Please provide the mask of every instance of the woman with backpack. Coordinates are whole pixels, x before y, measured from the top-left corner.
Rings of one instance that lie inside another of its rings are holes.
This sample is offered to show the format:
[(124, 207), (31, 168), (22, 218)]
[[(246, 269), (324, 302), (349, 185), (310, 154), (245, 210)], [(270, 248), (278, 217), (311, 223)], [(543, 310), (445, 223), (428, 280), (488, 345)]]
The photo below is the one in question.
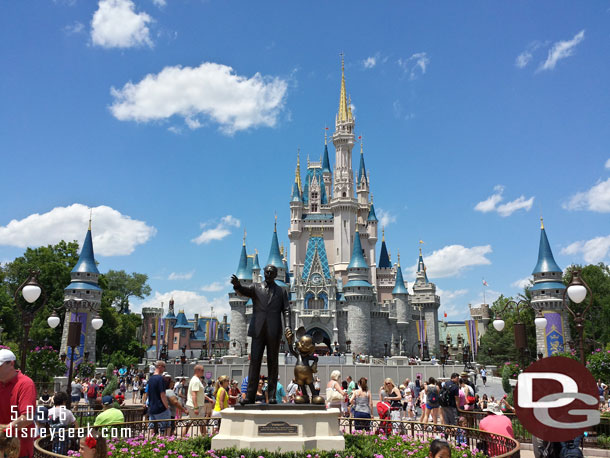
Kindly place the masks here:
[(439, 423), (440, 405), (440, 398), (439, 400), (440, 391), (436, 384), (436, 380), (431, 376), (428, 381), (426, 392), (426, 416), (423, 420), (423, 423), (427, 423), (430, 415), (432, 419), (432, 423)]
[(390, 403), (390, 417), (393, 422), (393, 430), (394, 430), (395, 435), (398, 431), (399, 423), (394, 423), (395, 422), (401, 422), (400, 413), (402, 396), (399, 390), (395, 385), (391, 378), (386, 378), (384, 382), (384, 387), (385, 397), (381, 400)]

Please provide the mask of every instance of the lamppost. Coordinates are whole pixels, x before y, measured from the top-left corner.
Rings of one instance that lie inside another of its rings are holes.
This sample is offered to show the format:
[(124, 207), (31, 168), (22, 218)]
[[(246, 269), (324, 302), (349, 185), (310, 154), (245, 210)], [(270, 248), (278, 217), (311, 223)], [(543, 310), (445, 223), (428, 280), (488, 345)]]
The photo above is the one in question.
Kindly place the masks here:
[(440, 357), (440, 361), (442, 366), (442, 373), (444, 379), (445, 377), (445, 365), (447, 362), (447, 355), (448, 357), (447, 346), (443, 343), (441, 343), (440, 346), (441, 353)]
[(386, 341), (384, 344), (385, 349), (384, 353), (384, 357), (387, 357), (388, 356), (387, 351), (388, 347), (388, 343)]
[[(47, 298), (45, 293), (38, 281), (39, 271), (30, 270), (29, 276), (17, 289), (14, 294), (14, 299), (17, 306), (21, 313), (24, 331), (23, 333), (21, 349), (22, 349), (20, 365), (21, 371), (25, 373), (26, 367), (26, 359), (28, 351), (28, 339), (32, 323), (36, 313), (46, 304)], [(22, 304), (19, 298), (20, 293), (26, 304)], [(36, 302), (42, 294), (42, 302), (36, 303)]]
[(202, 344), (202, 346), (199, 357), (200, 360), (203, 360), (205, 356), (204, 353), (204, 347)]
[(517, 313), (517, 320), (514, 324), (514, 329), (515, 345), (518, 350), (522, 360), (523, 369), (525, 367), (525, 363), (527, 343), (525, 324), (520, 322), (521, 315), (521, 311), (520, 307), (527, 307), (537, 312), (535, 320), (535, 326), (540, 329), (544, 329), (547, 324), (547, 320), (542, 314), (541, 310), (534, 309), (529, 301), (523, 300), (517, 302), (510, 300), (512, 301), (508, 301), (493, 321), (493, 326), (499, 333), (504, 329), (505, 323), (502, 317), (507, 309), (514, 307)]
[[(582, 271), (578, 270), (574, 270), (572, 273), (572, 279), (570, 283), (563, 293), (563, 300), (568, 310), (572, 315), (579, 335), (580, 343), (580, 357), (582, 365), (586, 365), (584, 346), (584, 324), (585, 316), (593, 302), (593, 294), (587, 283), (580, 276)], [(575, 312), (572, 309), (569, 305), (569, 301), (565, 301), (566, 292), (571, 301), (577, 304), (583, 303), (587, 295), (587, 291), (589, 294), (589, 301), (584, 310)]]
[(248, 355), (248, 343), (246, 340), (245, 345), (245, 354)]

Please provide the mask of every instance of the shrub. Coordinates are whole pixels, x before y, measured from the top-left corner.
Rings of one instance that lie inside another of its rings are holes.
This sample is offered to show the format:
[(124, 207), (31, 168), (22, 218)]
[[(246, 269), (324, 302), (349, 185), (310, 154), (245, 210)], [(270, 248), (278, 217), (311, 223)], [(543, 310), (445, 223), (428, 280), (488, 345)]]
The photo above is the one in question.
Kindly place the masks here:
[(605, 381), (610, 380), (610, 350), (605, 350), (598, 348), (590, 354), (587, 359), (587, 369), (592, 373), (596, 380), (600, 378)]

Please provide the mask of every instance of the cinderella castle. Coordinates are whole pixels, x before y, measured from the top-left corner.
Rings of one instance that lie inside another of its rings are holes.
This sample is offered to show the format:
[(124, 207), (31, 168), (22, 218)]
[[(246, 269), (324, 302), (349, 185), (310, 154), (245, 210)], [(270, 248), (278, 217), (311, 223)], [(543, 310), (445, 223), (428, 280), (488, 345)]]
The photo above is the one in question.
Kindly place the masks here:
[[(276, 229), (273, 234), (267, 263), (278, 268), (277, 284), (288, 290), (291, 306), (293, 327), (304, 326), (309, 334), (321, 336), (321, 340), (333, 351), (360, 353), (367, 355), (382, 356), (419, 354), (438, 347), (438, 313), (440, 298), (436, 294), (436, 286), (428, 280), (424, 261), (420, 249), (416, 279), (410, 295), (404, 280), (398, 253), (397, 262), (392, 263), (383, 232), (380, 249), (378, 254), (379, 224), (372, 199), (370, 177), (366, 169), (362, 142), (360, 148), (358, 171), (354, 174), (352, 152), (356, 143), (355, 123), (346, 89), (344, 66), (343, 62), (339, 104), (332, 141), (335, 149), (334, 170), (331, 166), (327, 141), (320, 162), (308, 162), (303, 180), (298, 157), (290, 202), (289, 253), (280, 248)], [(246, 342), (252, 302), (232, 292), (229, 296), (231, 311), (231, 339)], [(245, 236), (236, 276), (245, 283), (262, 281), (258, 253), (247, 254)]]

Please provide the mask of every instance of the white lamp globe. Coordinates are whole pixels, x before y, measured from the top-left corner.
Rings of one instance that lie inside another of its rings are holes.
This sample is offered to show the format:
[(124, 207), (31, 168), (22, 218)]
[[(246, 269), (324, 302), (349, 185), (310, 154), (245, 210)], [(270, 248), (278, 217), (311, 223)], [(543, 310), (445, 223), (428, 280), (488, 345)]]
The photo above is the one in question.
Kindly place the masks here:
[(495, 319), (493, 322), (493, 325), (495, 329), (499, 332), (500, 332), (504, 329), (505, 323), (503, 320), (499, 319)]
[(535, 318), (535, 326), (539, 329), (545, 329), (547, 324), (547, 320), (545, 317), (541, 316)]
[(24, 298), (28, 303), (32, 303), (34, 302), (40, 297), (41, 293), (41, 289), (40, 287), (36, 285), (32, 285), (28, 284), (29, 285), (24, 286), (22, 290), (22, 294)]
[(60, 319), (57, 315), (53, 314), (47, 319), (48, 325), (52, 328), (56, 328), (60, 323)]
[(582, 285), (571, 285), (570, 287), (569, 285), (567, 292), (569, 297), (572, 301), (576, 303), (580, 303), (585, 299), (587, 292), (586, 288)]
[(101, 328), (103, 324), (103, 320), (98, 316), (96, 316), (96, 317), (92, 319), (91, 323), (93, 327), (96, 331), (100, 329)]

